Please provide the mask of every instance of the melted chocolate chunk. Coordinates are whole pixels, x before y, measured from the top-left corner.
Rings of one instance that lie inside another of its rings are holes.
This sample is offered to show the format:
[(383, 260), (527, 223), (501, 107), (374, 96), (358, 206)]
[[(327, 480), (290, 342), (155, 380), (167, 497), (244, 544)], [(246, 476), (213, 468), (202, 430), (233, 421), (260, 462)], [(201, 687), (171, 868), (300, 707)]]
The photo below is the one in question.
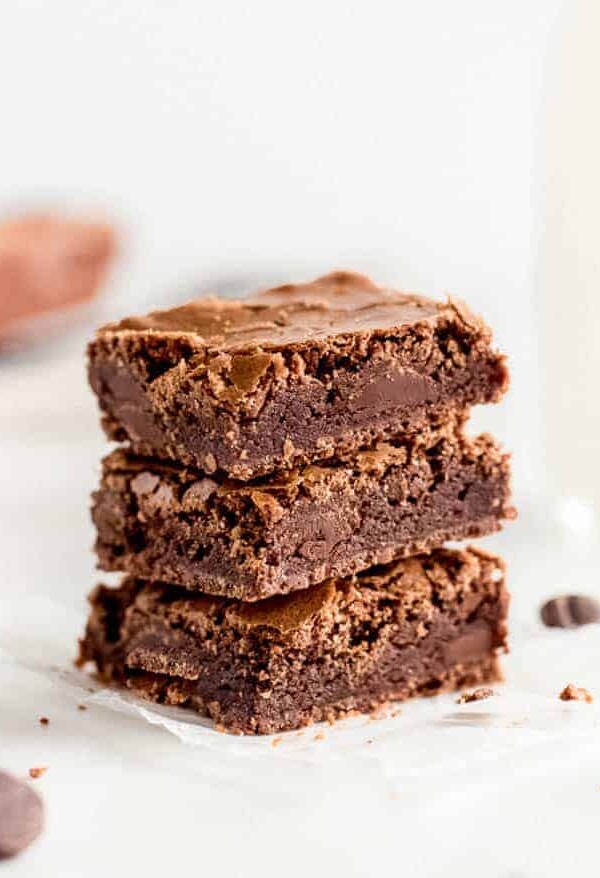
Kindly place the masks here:
[(583, 701), (587, 703), (592, 703), (593, 699), (592, 695), (585, 688), (577, 687), (573, 684), (568, 684), (561, 692), (559, 695), (559, 699), (563, 701)]

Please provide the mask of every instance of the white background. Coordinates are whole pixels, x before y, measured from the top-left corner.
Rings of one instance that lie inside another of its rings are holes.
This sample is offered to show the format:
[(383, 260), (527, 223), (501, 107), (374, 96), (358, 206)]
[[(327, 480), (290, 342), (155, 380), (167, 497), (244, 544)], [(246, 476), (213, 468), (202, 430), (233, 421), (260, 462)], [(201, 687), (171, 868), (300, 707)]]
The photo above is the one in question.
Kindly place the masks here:
[[(539, 456), (540, 418), (537, 406), (538, 336), (533, 297), (542, 176), (540, 172), (542, 99), (545, 65), (555, 42), (557, 0), (467, 0), (283, 2), (277, 0), (202, 2), (23, 0), (3, 6), (0, 21), (0, 209), (44, 202), (106, 211), (120, 222), (127, 243), (127, 271), (119, 277), (117, 310), (155, 304), (172, 292), (197, 286), (237, 291), (264, 281), (309, 277), (338, 266), (371, 272), (376, 279), (440, 296), (448, 292), (462, 296), (494, 325), (499, 343), (511, 353), (516, 385), (506, 406), (519, 484), (525, 487), (543, 477)], [(486, 422), (503, 433), (504, 418), (492, 412)]]
[[(10, 875), (161, 875), (178, 872), (232, 875), (463, 875), (526, 878), (597, 875), (595, 847), (600, 804), (596, 706), (559, 704), (555, 693), (572, 678), (600, 694), (596, 632), (543, 632), (535, 619), (539, 597), (561, 590), (598, 590), (588, 507), (545, 500), (553, 486), (544, 449), (548, 421), (567, 435), (563, 416), (539, 405), (548, 364), (548, 339), (567, 319), (546, 320), (558, 299), (540, 287), (540, 259), (547, 272), (558, 240), (549, 201), (559, 213), (570, 184), (548, 199), (549, 180), (573, 148), (552, 152), (548, 138), (559, 103), (560, 48), (578, 11), (593, 9), (589, 1), (566, 3), (558, 20), (558, 0), (379, 2), (98, 2), (18, 2), (0, 6), (0, 210), (49, 205), (113, 216), (124, 234), (124, 257), (104, 302), (89, 320), (165, 302), (194, 288), (236, 292), (266, 281), (308, 277), (336, 266), (368, 271), (380, 280), (432, 294), (460, 294), (494, 326), (499, 344), (510, 353), (515, 387), (501, 408), (476, 414), (515, 450), (515, 484), (522, 515), (498, 544), (511, 562), (514, 642), (506, 688), (490, 709), (475, 705), (473, 723), (455, 724), (453, 699), (405, 707), (398, 720), (365, 728), (374, 745), (348, 748), (343, 731), (327, 730), (325, 743), (264, 748), (251, 758), (222, 744), (191, 748), (164, 730), (95, 705), (77, 712), (78, 695), (49, 666), (67, 667), (85, 610), (83, 597), (95, 580), (87, 505), (104, 445), (83, 373), (83, 334), (60, 337), (53, 344), (0, 361), (0, 765), (23, 775), (31, 765), (51, 765), (38, 785), (45, 797), (49, 823), (44, 838), (22, 858), (2, 867)], [(42, 713), (52, 717), (47, 730), (36, 723)], [(571, 59), (581, 43), (572, 35)]]

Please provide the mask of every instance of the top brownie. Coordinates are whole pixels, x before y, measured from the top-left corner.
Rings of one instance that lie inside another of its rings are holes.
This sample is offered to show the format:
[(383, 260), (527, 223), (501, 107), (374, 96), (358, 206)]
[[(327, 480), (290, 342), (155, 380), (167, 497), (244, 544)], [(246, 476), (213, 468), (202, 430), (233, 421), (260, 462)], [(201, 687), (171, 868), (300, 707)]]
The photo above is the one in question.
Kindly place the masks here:
[(175, 308), (126, 319), (101, 328), (89, 347), (89, 377), (103, 412), (103, 424), (110, 439), (129, 442), (136, 453), (176, 460), (211, 474), (219, 470), (233, 478), (247, 480), (277, 470), (343, 454), (390, 437), (424, 431), (444, 420), (450, 412), (463, 411), (473, 404), (497, 401), (506, 389), (509, 380), (504, 357), (492, 349), (490, 328), (455, 299), (442, 304), (424, 297), (381, 288), (362, 275), (338, 271), (306, 284), (280, 286), (240, 301), (205, 298)]

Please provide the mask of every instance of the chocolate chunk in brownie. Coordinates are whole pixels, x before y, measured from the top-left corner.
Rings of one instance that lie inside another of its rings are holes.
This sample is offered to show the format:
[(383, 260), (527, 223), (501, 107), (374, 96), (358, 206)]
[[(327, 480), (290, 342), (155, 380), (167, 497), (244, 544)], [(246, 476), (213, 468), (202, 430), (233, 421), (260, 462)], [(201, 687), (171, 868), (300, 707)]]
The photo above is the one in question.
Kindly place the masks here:
[(509, 383), (504, 357), (491, 348), (491, 331), (463, 305), (453, 299), (444, 304), (420, 296), (383, 289), (361, 275), (338, 271), (307, 284), (282, 286), (241, 301), (206, 299), (102, 327), (89, 347), (89, 377), (104, 415), (103, 422), (110, 439), (130, 442), (136, 452), (189, 464), (209, 475), (219, 471), (240, 480), (338, 455), (403, 432), (417, 433), (443, 421), (451, 411), (467, 409), (471, 404), (498, 401)]
[(271, 733), (294, 728), (356, 710), (370, 712), (384, 702), (493, 682), (500, 678), (497, 654), (505, 649), (508, 597), (504, 583), (503, 561), (479, 549), (440, 550), (402, 560), (343, 580), (331, 580), (303, 591), (250, 604), (192, 593), (175, 586), (128, 578), (116, 589), (99, 586), (91, 596), (92, 611), (80, 651), (80, 663), (94, 662), (102, 679), (121, 683), (149, 700), (193, 708), (234, 733)]
[(449, 424), (445, 430), (423, 437), (385, 442), (346, 458), (304, 467), (252, 482), (236, 482), (117, 450), (106, 458), (100, 490), (94, 496), (93, 516), (98, 534), (96, 547), (100, 565), (104, 570), (120, 570), (145, 579), (169, 581), (196, 590), (251, 601), (304, 588), (330, 577), (343, 577), (374, 565), (440, 546), (446, 541), (477, 537), (498, 530), (503, 519), (514, 514), (509, 504), (509, 460), (488, 435), (471, 440)]

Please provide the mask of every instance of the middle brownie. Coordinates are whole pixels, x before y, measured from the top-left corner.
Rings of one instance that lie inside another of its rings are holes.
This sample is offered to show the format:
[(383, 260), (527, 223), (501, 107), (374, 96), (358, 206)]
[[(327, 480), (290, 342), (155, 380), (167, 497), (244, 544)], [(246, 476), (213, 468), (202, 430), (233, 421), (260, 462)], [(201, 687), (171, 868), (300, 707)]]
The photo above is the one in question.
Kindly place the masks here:
[(168, 581), (195, 590), (250, 601), (302, 589), (331, 577), (345, 577), (375, 565), (441, 546), (445, 541), (477, 537), (499, 530), (502, 519), (511, 517), (508, 458), (488, 434), (472, 440), (464, 436), (458, 421), (426, 436), (383, 443), (344, 459), (312, 465), (251, 482), (206, 477), (195, 470), (142, 457), (119, 448), (104, 460), (101, 487), (94, 495), (92, 513), (98, 534), (96, 548), (101, 569), (120, 570), (144, 579)]

